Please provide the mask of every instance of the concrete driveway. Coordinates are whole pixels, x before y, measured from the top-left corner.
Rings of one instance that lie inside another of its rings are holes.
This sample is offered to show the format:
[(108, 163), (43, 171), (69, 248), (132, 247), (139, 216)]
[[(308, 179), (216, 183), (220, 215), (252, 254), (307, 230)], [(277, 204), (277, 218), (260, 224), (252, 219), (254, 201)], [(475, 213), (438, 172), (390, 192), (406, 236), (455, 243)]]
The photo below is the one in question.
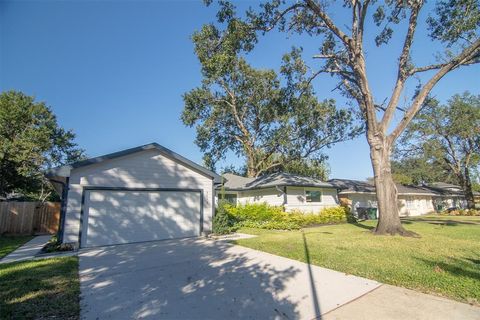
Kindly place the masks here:
[(377, 288), (380, 284), (373, 281), (306, 264), (285, 258), (222, 242), (200, 239), (184, 239), (104, 247), (80, 251), (81, 317), (85, 319), (160, 319), (314, 319)]

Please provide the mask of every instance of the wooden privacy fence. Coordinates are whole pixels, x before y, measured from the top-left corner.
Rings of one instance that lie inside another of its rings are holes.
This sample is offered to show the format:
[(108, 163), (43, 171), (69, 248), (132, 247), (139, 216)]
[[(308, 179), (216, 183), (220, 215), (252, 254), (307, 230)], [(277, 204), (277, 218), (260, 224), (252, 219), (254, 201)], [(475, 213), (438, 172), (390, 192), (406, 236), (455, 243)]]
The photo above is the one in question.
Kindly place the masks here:
[(60, 212), (61, 204), (57, 202), (0, 202), (0, 234), (54, 234), (58, 229), (60, 217)]

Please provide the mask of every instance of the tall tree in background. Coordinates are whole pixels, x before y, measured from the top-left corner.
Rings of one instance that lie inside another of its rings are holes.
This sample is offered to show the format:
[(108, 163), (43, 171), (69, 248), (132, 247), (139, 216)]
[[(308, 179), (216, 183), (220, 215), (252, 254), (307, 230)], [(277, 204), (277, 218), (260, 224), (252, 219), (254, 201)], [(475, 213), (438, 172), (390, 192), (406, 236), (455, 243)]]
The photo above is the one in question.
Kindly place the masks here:
[(353, 118), (351, 112), (344, 110), (337, 110), (333, 100), (318, 101), (310, 84), (305, 76), (307, 70), (300, 65), (292, 67), (289, 60), (284, 61), (285, 67), (281, 70), (285, 76), (284, 87), (273, 70), (259, 70), (252, 67), (238, 54), (242, 49), (242, 40), (250, 31), (249, 26), (236, 20), (231, 20), (227, 30), (222, 34), (214, 25), (206, 25), (193, 36), (195, 51), (201, 63), (203, 79), (201, 86), (192, 90), (184, 95), (185, 106), (182, 115), (182, 121), (189, 126), (196, 126), (197, 132), (196, 143), (205, 154), (204, 160), (209, 167), (213, 168), (218, 160), (223, 159), (228, 151), (232, 151), (237, 155), (246, 159), (246, 176), (255, 177), (300, 163), (313, 171), (324, 158), (322, 149), (335, 143), (354, 137), (362, 131), (353, 125)]
[[(411, 184), (416, 185), (420, 185), (425, 183), (440, 182), (452, 183), (453, 184), (458, 183), (457, 179), (451, 172), (447, 165), (440, 159), (432, 158), (425, 154), (417, 152), (412, 152), (405, 150), (399, 150), (396, 148), (397, 152), (394, 152), (394, 159), (392, 162), (392, 168), (393, 178), (395, 182), (408, 185)], [(420, 148), (414, 148), (418, 151)]]
[[(480, 17), (479, 1), (475, 0), (447, 0), (435, 2), (433, 11), (429, 13), (426, 21), (429, 33), (416, 33), (420, 14), (425, 5), (424, 1), (378, 1), (363, 0), (343, 1), (343, 8), (335, 7), (335, 17), (350, 16), (347, 20), (340, 19), (334, 20), (330, 13), (331, 5), (336, 2), (312, 0), (294, 1), (271, 0), (262, 2), (258, 10), (250, 9), (246, 14), (245, 23), (251, 26), (251, 32), (246, 32), (244, 27), (238, 36), (242, 38), (241, 47), (245, 50), (252, 50), (259, 39), (259, 34), (268, 32), (275, 29), (287, 33), (297, 33), (311, 38), (319, 43), (319, 53), (313, 57), (317, 67), (311, 74), (310, 80), (324, 74), (328, 74), (339, 79), (338, 89), (355, 103), (363, 116), (366, 126), (366, 135), (369, 145), (378, 202), (379, 218), (375, 231), (378, 234), (391, 234), (412, 235), (401, 226), (397, 202), (397, 190), (392, 177), (391, 166), (391, 156), (395, 142), (418, 112), (433, 88), (447, 74), (460, 67), (479, 63), (480, 43), (479, 35)], [(391, 91), (391, 96), (386, 98), (375, 96), (370, 85), (364, 46), (366, 39), (374, 39), (377, 46), (389, 43), (397, 33), (393, 32), (403, 28), (405, 30), (397, 41), (404, 43), (395, 66), (397, 76)], [(418, 43), (434, 41), (446, 49), (436, 63), (421, 65), (413, 60), (412, 49), (415, 38)], [(233, 5), (227, 1), (219, 1), (218, 22), (230, 26), (231, 22), (239, 21)], [(408, 98), (404, 88), (409, 80), (416, 77), (423, 78), (424, 82), (419, 85), (416, 94)], [(305, 65), (303, 57), (295, 49), (291, 56), (292, 66)], [(392, 121), (399, 110), (402, 114), (401, 121)], [(409, 101), (406, 108), (399, 108), (399, 101)], [(368, 38), (364, 35), (368, 24)], [(343, 9), (345, 14), (338, 14)], [(345, 20), (350, 24), (345, 27)], [(428, 34), (429, 38), (422, 36)]]
[(4, 197), (13, 191), (29, 194), (34, 194), (40, 198), (45, 197), (46, 181), (41, 170), (51, 167), (75, 161), (83, 157), (83, 150), (79, 149), (73, 141), (75, 136), (72, 131), (67, 131), (58, 125), (56, 118), (51, 109), (41, 102), (35, 102), (33, 98), (16, 91), (9, 91), (0, 94), (0, 196)]
[[(462, 95), (456, 95), (451, 98), (446, 105), (441, 105), (436, 99), (429, 99), (417, 116), (409, 126), (400, 139), (403, 157), (408, 159), (414, 156), (422, 155), (433, 162), (440, 163), (442, 167), (447, 168), (453, 175), (464, 190), (468, 207), (473, 209), (475, 206), (472, 188), (472, 172), (480, 165), (480, 96), (475, 96), (467, 92)], [(433, 166), (430, 170), (437, 170)]]

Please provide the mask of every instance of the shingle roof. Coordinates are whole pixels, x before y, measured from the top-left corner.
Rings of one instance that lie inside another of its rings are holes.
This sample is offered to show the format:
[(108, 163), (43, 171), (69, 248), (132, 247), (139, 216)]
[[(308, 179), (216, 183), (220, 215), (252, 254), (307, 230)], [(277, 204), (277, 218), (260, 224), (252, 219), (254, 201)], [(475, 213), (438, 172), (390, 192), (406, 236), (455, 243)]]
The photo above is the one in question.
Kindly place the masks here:
[[(363, 181), (344, 179), (332, 179), (328, 181), (342, 191), (339, 193), (375, 193), (375, 186), (367, 181)], [(436, 195), (437, 193), (427, 188), (418, 186), (409, 186), (398, 184), (396, 184), (397, 188), (398, 194), (402, 195), (411, 194), (415, 194)]]
[(221, 177), (216, 173), (201, 166), (169, 149), (162, 146), (157, 143), (149, 143), (151, 144), (144, 145), (97, 157), (73, 163), (69, 165), (53, 168), (46, 171), (45, 174), (48, 177), (69, 177), (72, 169), (89, 165), (124, 156), (138, 152), (148, 150), (158, 150), (163, 154), (209, 177), (213, 178), (214, 182), (220, 183)]
[(239, 189), (243, 188), (249, 183), (253, 182), (256, 178), (249, 178), (240, 176), (230, 173), (226, 173), (221, 176), (225, 179), (224, 180), (223, 186), (227, 189)]
[[(463, 190), (462, 190), (461, 186), (447, 183), (439, 182), (434, 182), (432, 183), (423, 185), (423, 187), (431, 190), (439, 194), (443, 195), (447, 194), (452, 195), (456, 195), (463, 196), (464, 194)], [(480, 192), (473, 192), (474, 196), (480, 196)]]
[(247, 178), (232, 174), (224, 174), (223, 176), (226, 181), (224, 184), (225, 189), (230, 190), (244, 190), (259, 189), (280, 186), (296, 186), (315, 187), (334, 188), (333, 184), (316, 179), (293, 174), (283, 173), (274, 173), (255, 178)]

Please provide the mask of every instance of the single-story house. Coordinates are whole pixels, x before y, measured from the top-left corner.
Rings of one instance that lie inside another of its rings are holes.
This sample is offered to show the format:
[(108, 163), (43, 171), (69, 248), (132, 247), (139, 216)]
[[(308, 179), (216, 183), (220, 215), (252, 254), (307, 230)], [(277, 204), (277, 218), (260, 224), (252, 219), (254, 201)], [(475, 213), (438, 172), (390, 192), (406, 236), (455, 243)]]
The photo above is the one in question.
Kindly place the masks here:
[(217, 195), (219, 199), (225, 199), (237, 204), (252, 203), (260, 203), (265, 202), (271, 205), (283, 206), (286, 211), (299, 210), (306, 212), (317, 212), (324, 208), (338, 206), (339, 204), (336, 187), (329, 183), (317, 179), (286, 173), (275, 173), (266, 175), (256, 178), (247, 178), (229, 173), (223, 174), (223, 186), (217, 189)]
[(60, 236), (63, 243), (74, 243), (80, 247), (90, 247), (175, 238), (198, 236), (211, 230), (214, 211), (215, 185), (221, 182), (221, 176), (156, 143), (142, 146), (105, 155), (49, 170), (47, 175), (62, 196), (62, 204)]
[[(351, 209), (353, 214), (357, 216), (362, 216), (364, 212), (371, 208), (377, 208), (377, 201), (375, 191), (375, 186), (369, 182), (344, 179), (332, 179), (328, 181), (333, 185), (337, 187), (339, 200), (343, 204), (348, 205)], [(399, 212), (401, 216), (417, 216), (433, 212), (437, 209), (434, 204), (434, 199), (439, 195), (435, 192), (425, 187), (412, 186), (408, 186), (397, 184)]]
[[(457, 185), (440, 182), (433, 182), (435, 183), (425, 184), (423, 186), (433, 191), (437, 194), (434, 200), (435, 205), (438, 210), (446, 209), (451, 208), (467, 208), (467, 202), (465, 198), (464, 193), (461, 187)], [(474, 192), (474, 197), (480, 196), (479, 192)]]

